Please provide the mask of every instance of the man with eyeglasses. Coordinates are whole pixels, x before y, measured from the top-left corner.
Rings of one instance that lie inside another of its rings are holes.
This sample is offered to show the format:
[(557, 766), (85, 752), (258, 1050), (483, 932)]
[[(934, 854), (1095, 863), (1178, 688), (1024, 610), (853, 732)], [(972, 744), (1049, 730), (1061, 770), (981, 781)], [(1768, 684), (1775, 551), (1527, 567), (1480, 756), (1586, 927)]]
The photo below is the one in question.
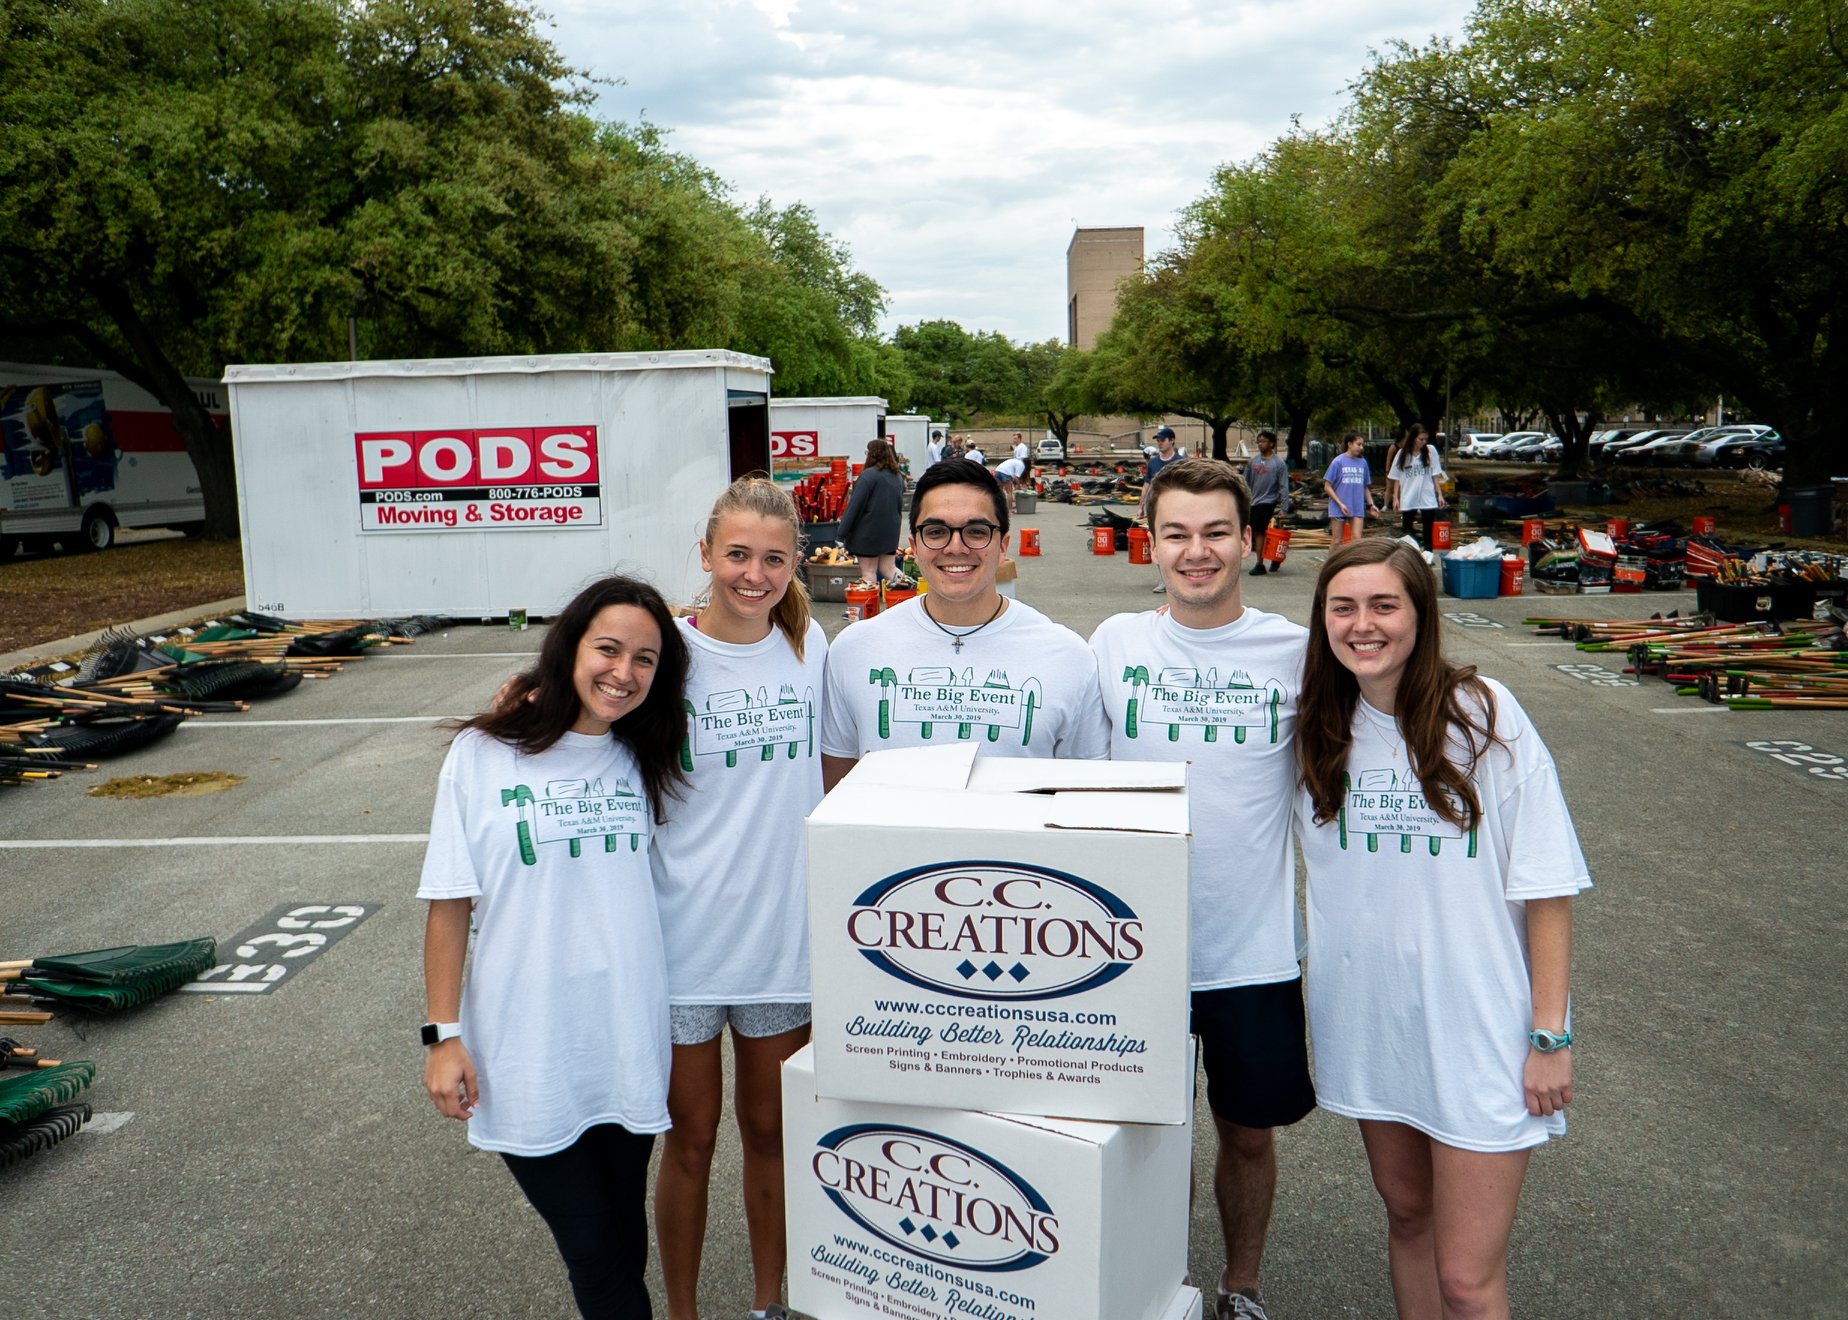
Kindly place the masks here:
[(822, 726), (823, 778), (830, 789), (865, 753), (889, 748), (977, 742), (984, 755), (1103, 759), (1108, 753), (1109, 731), (1090, 648), (1077, 634), (1028, 605), (1001, 596), (996, 581), (1009, 541), (1007, 505), (995, 476), (977, 463), (942, 462), (926, 470), (915, 486), (911, 511), (912, 547), (929, 592), (844, 629), (830, 648)]

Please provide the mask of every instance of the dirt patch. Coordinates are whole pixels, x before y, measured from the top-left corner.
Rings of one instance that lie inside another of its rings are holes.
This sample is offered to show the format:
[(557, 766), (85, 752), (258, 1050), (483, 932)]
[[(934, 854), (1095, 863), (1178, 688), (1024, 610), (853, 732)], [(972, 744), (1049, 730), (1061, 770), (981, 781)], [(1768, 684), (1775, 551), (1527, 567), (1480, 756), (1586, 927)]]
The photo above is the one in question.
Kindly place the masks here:
[(123, 544), (103, 552), (46, 555), (0, 562), (0, 654), (138, 619), (164, 614), (244, 594), (240, 544), (182, 538)]
[(89, 796), (122, 799), (200, 796), (233, 788), (244, 782), (244, 777), (216, 771), (202, 772), (185, 772), (159, 776), (137, 776), (113, 778), (86, 790)]

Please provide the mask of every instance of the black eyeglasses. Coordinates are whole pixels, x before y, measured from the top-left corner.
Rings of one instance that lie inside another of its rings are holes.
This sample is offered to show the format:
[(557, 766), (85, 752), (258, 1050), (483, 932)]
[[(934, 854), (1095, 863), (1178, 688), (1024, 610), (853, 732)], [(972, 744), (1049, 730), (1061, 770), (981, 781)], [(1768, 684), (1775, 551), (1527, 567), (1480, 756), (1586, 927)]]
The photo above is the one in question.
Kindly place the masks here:
[(953, 535), (960, 534), (964, 545), (971, 550), (981, 550), (988, 546), (999, 529), (995, 524), (978, 520), (954, 527), (944, 522), (930, 521), (919, 524), (914, 530), (917, 539), (928, 548), (938, 550), (945, 548), (949, 543)]

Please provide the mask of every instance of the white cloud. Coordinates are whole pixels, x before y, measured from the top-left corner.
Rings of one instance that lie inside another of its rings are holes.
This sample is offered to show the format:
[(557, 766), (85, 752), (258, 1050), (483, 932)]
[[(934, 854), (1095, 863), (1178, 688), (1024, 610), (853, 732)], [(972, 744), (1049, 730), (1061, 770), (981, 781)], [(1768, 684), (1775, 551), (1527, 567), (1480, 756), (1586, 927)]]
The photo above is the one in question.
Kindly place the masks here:
[(942, 317), (1028, 341), (1063, 336), (1066, 250), (1074, 225), (1143, 225), (1151, 255), (1171, 243), (1174, 214), (1203, 191), (1215, 166), (1254, 155), (1287, 129), (1293, 113), (1312, 126), (1328, 121), (1374, 48), (1461, 30), (1471, 10), (1467, 0), (1226, 0), (1219, 3), (1018, 0), (1004, 6), (960, 0), (855, 4), (844, 0), (549, 0), (556, 43), (569, 63), (622, 83), (604, 88), (596, 112), (609, 119), (651, 121), (672, 131), (672, 142), (733, 183), (742, 197), (806, 203), (889, 293), (888, 326)]

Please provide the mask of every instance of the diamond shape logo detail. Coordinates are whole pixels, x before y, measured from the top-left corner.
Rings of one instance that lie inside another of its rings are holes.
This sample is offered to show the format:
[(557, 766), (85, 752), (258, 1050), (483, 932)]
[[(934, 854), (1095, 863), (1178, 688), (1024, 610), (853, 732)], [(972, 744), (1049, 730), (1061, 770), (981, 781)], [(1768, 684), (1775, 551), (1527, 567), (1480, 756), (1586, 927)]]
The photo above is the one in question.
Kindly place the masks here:
[(966, 980), (972, 977), (978, 970), (973, 963), (966, 959), (954, 969)]
[(1018, 962), (1008, 969), (1008, 974), (1014, 978), (1017, 983), (1026, 980), (1030, 973), (1028, 969), (1022, 964)]
[(1003, 973), (1003, 969), (996, 963), (991, 961), (987, 966), (981, 969), (986, 976), (992, 981), (999, 978)]
[(905, 1234), (910, 1235), (916, 1231), (916, 1225), (907, 1217), (899, 1221), (898, 1226)]
[(938, 1235), (933, 1226), (926, 1224), (921, 1230), (921, 1234), (927, 1242), (934, 1241)]
[(942, 1235), (942, 1241), (945, 1246), (953, 1250), (959, 1245), (959, 1240), (952, 1230)]

